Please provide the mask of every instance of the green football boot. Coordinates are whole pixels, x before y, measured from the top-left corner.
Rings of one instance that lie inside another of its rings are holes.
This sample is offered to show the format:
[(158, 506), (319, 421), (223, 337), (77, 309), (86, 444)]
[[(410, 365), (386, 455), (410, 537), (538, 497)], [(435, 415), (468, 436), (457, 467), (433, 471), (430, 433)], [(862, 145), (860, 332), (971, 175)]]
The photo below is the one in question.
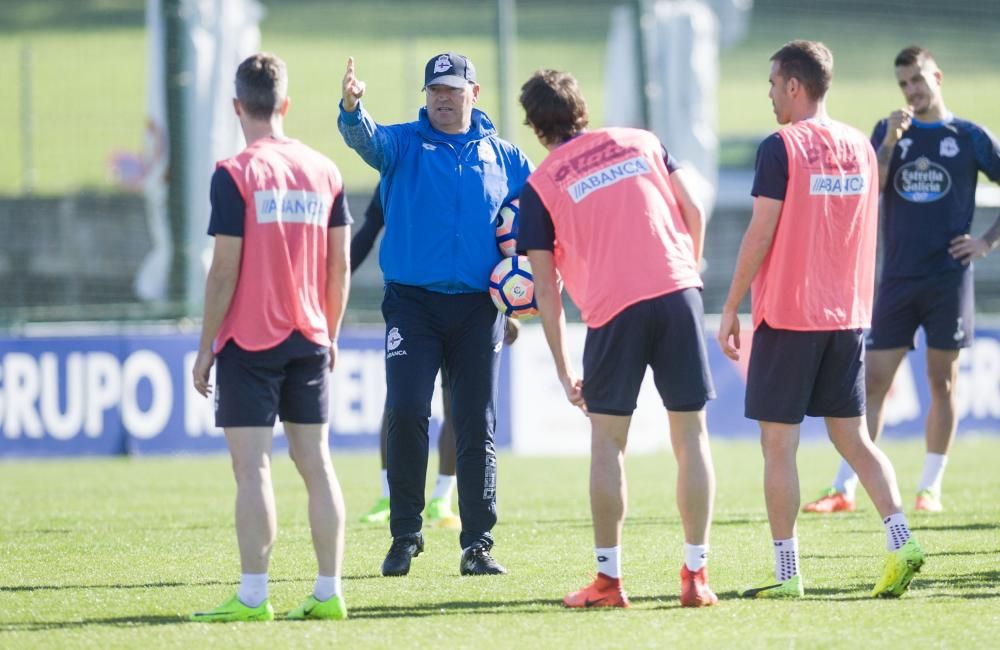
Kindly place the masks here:
[(915, 575), (921, 568), (924, 563), (924, 553), (913, 536), (899, 549), (887, 554), (882, 575), (872, 591), (872, 597), (896, 598), (903, 595)]
[(288, 613), (286, 618), (290, 620), (304, 620), (308, 619), (323, 620), (342, 620), (347, 618), (347, 610), (345, 602), (342, 596), (336, 595), (324, 601), (319, 601), (311, 594), (301, 605)]
[(211, 611), (191, 614), (190, 620), (197, 622), (230, 622), (253, 621), (274, 621), (274, 612), (269, 600), (265, 599), (260, 605), (254, 608), (249, 607), (241, 602), (236, 594)]
[(456, 530), (461, 530), (461, 519), (452, 511), (450, 501), (443, 498), (434, 498), (429, 501), (425, 510), (425, 516), (429, 524), (434, 527)]
[(381, 497), (375, 503), (370, 510), (361, 516), (359, 520), (361, 523), (376, 524), (383, 524), (388, 522), (390, 515), (390, 502), (389, 497)]
[(770, 578), (763, 581), (752, 587), (747, 588), (740, 593), (740, 597), (745, 598), (800, 598), (804, 596), (804, 591), (803, 582), (800, 574), (796, 574), (794, 577), (782, 582), (778, 581), (774, 578)]

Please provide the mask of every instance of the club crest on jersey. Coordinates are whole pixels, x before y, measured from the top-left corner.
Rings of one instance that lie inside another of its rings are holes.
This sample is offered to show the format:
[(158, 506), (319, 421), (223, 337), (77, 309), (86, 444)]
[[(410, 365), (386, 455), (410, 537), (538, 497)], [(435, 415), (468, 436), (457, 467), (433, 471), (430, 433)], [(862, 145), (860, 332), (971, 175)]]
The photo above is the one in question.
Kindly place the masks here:
[(914, 203), (927, 203), (939, 200), (950, 191), (952, 184), (951, 176), (944, 167), (922, 156), (914, 161), (905, 164), (899, 167), (894, 177), (893, 182), (894, 190), (903, 198)]
[(912, 138), (904, 138), (899, 140), (897, 144), (901, 150), (900, 159), (905, 160), (908, 154), (909, 149), (913, 142)]
[(959, 148), (955, 137), (944, 137), (940, 142), (939, 151), (939, 155), (943, 157), (955, 157), (959, 152)]

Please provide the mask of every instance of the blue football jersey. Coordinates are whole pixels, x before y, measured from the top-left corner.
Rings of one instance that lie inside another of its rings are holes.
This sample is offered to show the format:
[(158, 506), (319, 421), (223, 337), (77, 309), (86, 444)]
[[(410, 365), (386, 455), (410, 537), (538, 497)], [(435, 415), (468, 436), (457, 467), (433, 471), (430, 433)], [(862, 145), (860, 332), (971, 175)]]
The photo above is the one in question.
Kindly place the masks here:
[[(949, 243), (953, 238), (970, 232), (973, 215), (978, 172), (983, 171), (992, 181), (1000, 181), (1000, 145), (990, 133), (972, 122), (949, 116), (940, 122), (925, 123), (914, 120), (897, 143), (893, 152), (883, 193), (883, 254), (882, 277), (921, 277), (962, 269), (963, 265), (948, 254)], [(883, 119), (876, 125), (872, 135), (872, 144), (877, 150), (886, 136), (887, 120)]]

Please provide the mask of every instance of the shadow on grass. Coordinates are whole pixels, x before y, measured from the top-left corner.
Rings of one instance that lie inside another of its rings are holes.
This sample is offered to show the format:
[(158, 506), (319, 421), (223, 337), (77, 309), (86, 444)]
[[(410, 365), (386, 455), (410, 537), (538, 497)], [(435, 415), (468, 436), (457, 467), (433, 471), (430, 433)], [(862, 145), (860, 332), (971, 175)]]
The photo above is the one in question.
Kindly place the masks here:
[(917, 532), (924, 530), (943, 531), (965, 531), (988, 530), (1000, 530), (1000, 522), (982, 522), (962, 524), (944, 524), (930, 525), (922, 523), (918, 520), (912, 525), (912, 529)]
[(0, 635), (4, 632), (22, 632), (41, 631), (92, 626), (115, 626), (122, 627), (171, 625), (189, 622), (187, 617), (179, 615), (160, 616), (115, 617), (74, 620), (73, 621), (19, 622), (0, 624)]
[[(77, 590), (110, 589), (148, 589), (182, 587), (233, 585), (233, 581), (225, 581), (215, 580), (211, 581), (184, 582), (168, 581), (134, 584), (95, 584), (83, 585), (79, 584), (57, 585), (24, 585), (0, 586), (0, 593), (11, 592), (9, 593), (44, 591)], [(270, 578), (270, 582), (274, 583), (287, 582), (301, 582), (313, 579), (308, 577), (302, 578)], [(374, 576), (359, 576), (363, 578)], [(357, 579), (352, 575), (350, 579)]]

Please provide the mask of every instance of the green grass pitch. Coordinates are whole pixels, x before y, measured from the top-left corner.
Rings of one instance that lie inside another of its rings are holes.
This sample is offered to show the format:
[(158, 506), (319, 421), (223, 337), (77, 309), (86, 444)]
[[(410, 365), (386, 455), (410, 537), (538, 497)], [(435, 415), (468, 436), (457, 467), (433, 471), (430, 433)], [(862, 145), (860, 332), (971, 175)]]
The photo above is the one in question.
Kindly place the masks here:
[[(593, 572), (586, 459), (501, 457), (496, 555), (511, 572), (495, 579), (458, 577), (459, 550), (455, 531), (426, 530), (427, 548), (406, 578), (382, 579), (378, 568), (389, 541), (387, 529), (354, 523), (376, 494), (376, 455), (334, 454), (349, 509), (345, 588), (351, 618), (342, 622), (195, 624), (185, 620), (190, 611), (212, 607), (232, 593), (239, 572), (232, 518), (234, 486), (226, 456), (100, 460), (4, 461), (0, 469), (0, 648), (220, 647), (261, 648), (340, 647), (484, 648), (647, 647), (838, 647), (973, 648), (994, 646), (1000, 630), (1000, 475), (996, 471), (1000, 437), (966, 437), (955, 444), (946, 478), (946, 513), (909, 517), (929, 559), (903, 600), (872, 600), (867, 595), (881, 567), (885, 536), (873, 507), (863, 496), (857, 513), (831, 517), (800, 517), (799, 530), (807, 598), (796, 602), (739, 601), (734, 592), (769, 572), (772, 560), (761, 486), (762, 461), (755, 441), (713, 441), (718, 487), (710, 563), (712, 584), (722, 599), (718, 607), (697, 611), (681, 609), (677, 600), (682, 538), (673, 499), (674, 461), (666, 454), (629, 458), (630, 508), (624, 539), (624, 576), (634, 607), (627, 611), (566, 611), (558, 602), (565, 592), (582, 586)], [(271, 599), (278, 612), (287, 612), (310, 592), (315, 569), (306, 517), (304, 488), (283, 453), (274, 462), (280, 530), (271, 566)], [(836, 467), (830, 444), (809, 444), (799, 450), (803, 497), (822, 489)], [(921, 442), (887, 442), (909, 508), (922, 461)]]

